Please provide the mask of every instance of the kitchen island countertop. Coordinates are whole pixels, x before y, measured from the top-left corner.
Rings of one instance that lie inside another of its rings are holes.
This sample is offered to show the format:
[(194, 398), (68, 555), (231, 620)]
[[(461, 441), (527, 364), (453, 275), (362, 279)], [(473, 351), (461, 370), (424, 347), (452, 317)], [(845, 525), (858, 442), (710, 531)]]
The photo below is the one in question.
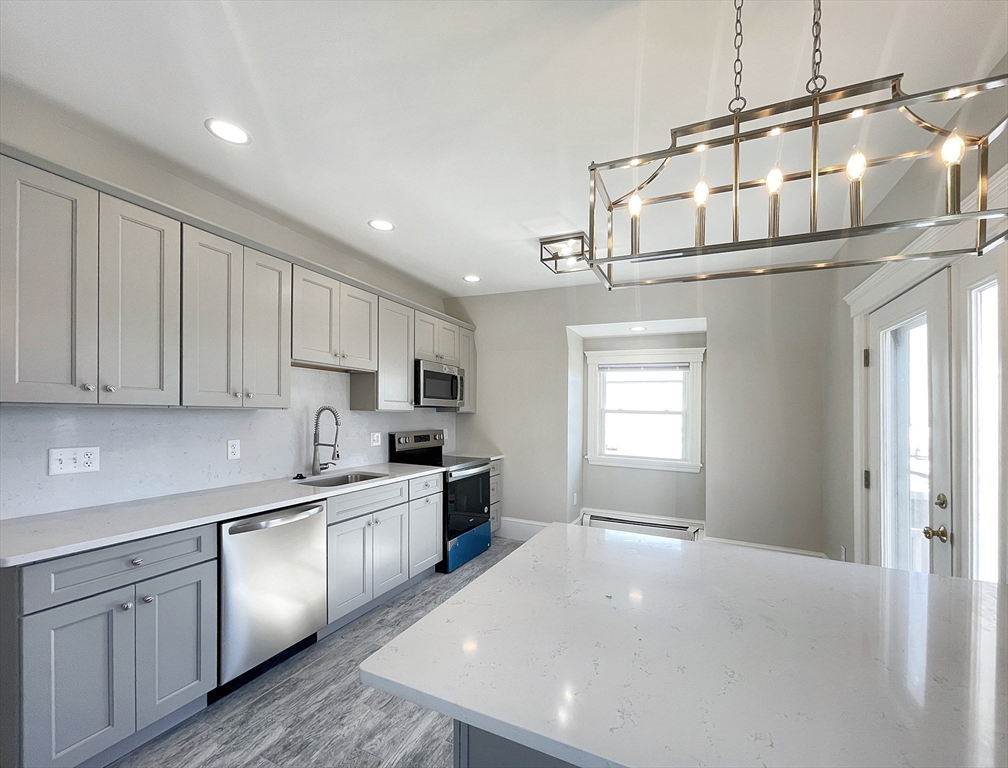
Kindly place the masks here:
[(362, 681), (467, 724), (573, 764), (644, 766), (719, 765), (1005, 765), (1008, 759), (1008, 587), (706, 542), (697, 543), (554, 523), (364, 661), (359, 668)]

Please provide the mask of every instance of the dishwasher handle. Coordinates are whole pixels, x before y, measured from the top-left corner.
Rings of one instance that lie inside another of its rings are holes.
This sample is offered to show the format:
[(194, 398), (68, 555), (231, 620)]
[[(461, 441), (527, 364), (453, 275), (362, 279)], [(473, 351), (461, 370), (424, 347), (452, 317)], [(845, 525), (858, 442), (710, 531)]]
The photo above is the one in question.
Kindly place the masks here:
[(227, 531), (229, 535), (234, 535), (284, 525), (302, 520), (317, 514), (325, 508), (321, 505), (291, 510), (285, 510), (280, 513), (275, 513), (271, 515), (238, 522), (231, 525)]

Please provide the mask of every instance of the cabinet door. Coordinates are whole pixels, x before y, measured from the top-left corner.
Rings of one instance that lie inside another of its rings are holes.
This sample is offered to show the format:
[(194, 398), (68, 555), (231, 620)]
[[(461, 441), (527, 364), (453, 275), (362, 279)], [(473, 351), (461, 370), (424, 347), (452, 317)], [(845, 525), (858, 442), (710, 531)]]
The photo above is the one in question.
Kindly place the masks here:
[(182, 291), (182, 405), (194, 406), (240, 407), (242, 403), (242, 299), (244, 256), (242, 246), (184, 224), (183, 232)]
[(129, 586), (22, 618), (22, 737), (23, 765), (32, 767), (75, 766), (135, 732), (134, 586)]
[(409, 577), (409, 565), (408, 561), (409, 539), (408, 535), (409, 521), (409, 504), (404, 504), (374, 513), (374, 524), (372, 529), (373, 549), (373, 597), (377, 597), (392, 588), (405, 582)]
[(377, 386), (377, 410), (408, 411), (413, 409), (414, 369), (414, 310), (384, 298), (379, 298), (379, 332)]
[(342, 367), (366, 371), (377, 371), (378, 351), (378, 298), (375, 294), (341, 283), (340, 292), (340, 340)]
[(181, 296), (181, 226), (179, 222), (102, 193), (100, 200), (99, 240), (99, 402), (105, 404), (151, 405), (180, 405), (179, 369)]
[(460, 357), (459, 366), (463, 372), (463, 400), (459, 409), (459, 413), (476, 413), (476, 351), (473, 332), (467, 329), (459, 328), (459, 337)]
[(328, 623), (332, 622), (369, 602), (372, 598), (372, 514), (328, 526), (327, 532), (328, 608)]
[(0, 402), (96, 403), (98, 378), (98, 192), (7, 157), (0, 157)]
[(341, 364), (339, 341), (340, 337), (340, 282), (332, 278), (295, 265), (293, 269), (293, 288), (292, 357), (296, 361), (338, 368)]
[(440, 562), (443, 557), (443, 498), (439, 493), (411, 501), (409, 505), (409, 574), (411, 578)]
[(243, 325), (243, 373), (244, 407), (290, 407), (291, 322), (291, 295), (292, 267), (290, 263), (245, 247), (244, 252)]
[(442, 320), (438, 320), (438, 342), (437, 349), (440, 360), (447, 365), (458, 366), (460, 361), (459, 342), (459, 337), (460, 327), (456, 325)]
[(438, 330), (439, 322), (436, 318), (419, 311), (415, 311), (415, 357), (419, 359), (439, 360), (437, 347), (438, 343)]
[(136, 729), (141, 729), (213, 689), (217, 683), (217, 561), (204, 563), (136, 584)]

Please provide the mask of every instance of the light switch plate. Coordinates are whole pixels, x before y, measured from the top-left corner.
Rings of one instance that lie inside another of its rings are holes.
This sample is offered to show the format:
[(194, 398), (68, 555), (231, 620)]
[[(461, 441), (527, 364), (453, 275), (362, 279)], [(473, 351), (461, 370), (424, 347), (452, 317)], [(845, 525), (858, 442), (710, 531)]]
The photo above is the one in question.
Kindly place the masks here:
[(94, 472), (98, 472), (100, 465), (100, 452), (98, 446), (90, 447), (66, 448), (53, 448), (48, 450), (48, 475), (53, 475)]
[(229, 440), (227, 443), (227, 456), (228, 460), (236, 460), (240, 458), (240, 440)]
[(381, 433), (380, 432), (376, 433), (371, 433), (371, 445), (372, 447), (381, 445)]

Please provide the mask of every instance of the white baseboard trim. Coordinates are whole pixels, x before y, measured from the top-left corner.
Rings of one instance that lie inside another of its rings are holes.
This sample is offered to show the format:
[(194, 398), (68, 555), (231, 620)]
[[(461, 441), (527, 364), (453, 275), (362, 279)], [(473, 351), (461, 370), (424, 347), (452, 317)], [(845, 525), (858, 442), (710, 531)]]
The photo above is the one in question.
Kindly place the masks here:
[(677, 524), (691, 526), (696, 526), (703, 530), (705, 525), (705, 520), (671, 517), (637, 513), (629, 513), (621, 511), (584, 507), (579, 518), (574, 524), (583, 525), (584, 516), (600, 516), (644, 523), (671, 524)]
[(503, 538), (521, 541), (527, 541), (546, 527), (549, 524), (543, 522), (513, 517), (501, 516), (501, 526), (496, 534)]
[(826, 554), (822, 552), (757, 543), (708, 536), (704, 536), (704, 541), (725, 544), (768, 550), (805, 556), (828, 559)]

